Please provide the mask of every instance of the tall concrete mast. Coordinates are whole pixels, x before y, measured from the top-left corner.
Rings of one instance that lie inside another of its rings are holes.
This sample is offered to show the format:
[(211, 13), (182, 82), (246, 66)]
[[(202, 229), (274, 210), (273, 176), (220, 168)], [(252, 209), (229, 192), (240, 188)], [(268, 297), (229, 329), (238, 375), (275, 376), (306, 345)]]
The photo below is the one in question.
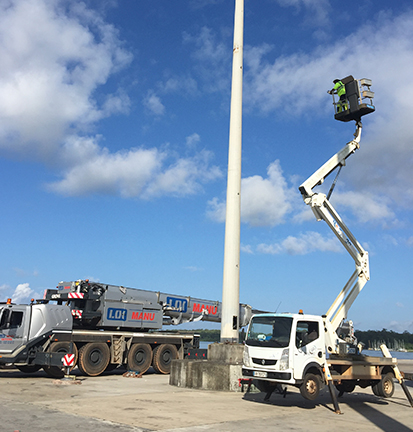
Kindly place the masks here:
[(243, 55), (244, 0), (235, 0), (233, 58), (230, 119), (228, 168), (226, 210), (225, 239), (222, 306), (221, 337), (221, 342), (238, 342), (239, 336), (239, 291), (240, 269), (240, 238), (241, 198), (241, 160), (242, 138), (242, 103)]

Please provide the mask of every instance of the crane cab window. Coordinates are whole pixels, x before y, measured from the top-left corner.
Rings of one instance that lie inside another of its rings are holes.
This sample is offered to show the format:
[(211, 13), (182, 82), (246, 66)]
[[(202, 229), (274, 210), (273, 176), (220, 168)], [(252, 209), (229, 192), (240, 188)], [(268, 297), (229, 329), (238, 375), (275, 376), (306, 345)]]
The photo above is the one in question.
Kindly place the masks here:
[(1, 310), (0, 313), (0, 329), (2, 329), (17, 328), (21, 326), (23, 319), (23, 312), (21, 311), (12, 311), (9, 309), (4, 308), (6, 309)]
[(17, 328), (21, 326), (23, 319), (23, 312), (21, 311), (13, 311), (10, 318), (10, 328)]
[(303, 347), (315, 340), (319, 338), (319, 323), (311, 321), (298, 321), (296, 331), (296, 347), (299, 348)]
[(0, 310), (0, 329), (2, 329), (6, 328), (10, 311), (9, 309), (5, 308), (4, 308)]

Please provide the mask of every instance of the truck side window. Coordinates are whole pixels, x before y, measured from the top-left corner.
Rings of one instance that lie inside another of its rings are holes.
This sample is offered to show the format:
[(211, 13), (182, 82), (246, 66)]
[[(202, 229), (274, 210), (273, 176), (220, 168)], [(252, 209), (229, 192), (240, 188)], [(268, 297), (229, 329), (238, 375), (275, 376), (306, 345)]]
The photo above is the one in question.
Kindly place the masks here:
[(21, 326), (23, 318), (23, 312), (21, 311), (13, 311), (11, 315), (10, 322), (10, 328), (16, 328)]
[(297, 348), (303, 347), (315, 340), (319, 337), (319, 327), (318, 322), (306, 321), (297, 321), (296, 340), (296, 344)]

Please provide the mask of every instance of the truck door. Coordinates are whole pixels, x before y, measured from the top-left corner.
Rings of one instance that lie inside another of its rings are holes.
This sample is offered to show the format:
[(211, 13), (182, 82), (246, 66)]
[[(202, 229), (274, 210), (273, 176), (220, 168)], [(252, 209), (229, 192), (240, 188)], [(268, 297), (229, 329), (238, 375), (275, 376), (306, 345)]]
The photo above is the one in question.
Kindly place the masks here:
[(28, 332), (30, 307), (22, 305), (8, 305), (0, 310), (0, 352), (5, 355), (12, 354), (14, 351), (27, 342), (28, 336)]
[(301, 379), (303, 376), (303, 372), (306, 366), (311, 362), (315, 362), (319, 364), (323, 363), (325, 357), (323, 339), (320, 332), (320, 324), (318, 321), (308, 320), (301, 320), (297, 322), (295, 336), (293, 368), (294, 370), (294, 379)]

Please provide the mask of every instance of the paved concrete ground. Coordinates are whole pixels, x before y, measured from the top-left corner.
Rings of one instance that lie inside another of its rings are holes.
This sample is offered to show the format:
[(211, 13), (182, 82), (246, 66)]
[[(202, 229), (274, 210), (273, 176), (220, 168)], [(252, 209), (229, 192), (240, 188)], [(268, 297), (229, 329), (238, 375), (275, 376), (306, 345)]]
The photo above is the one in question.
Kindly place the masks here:
[[(264, 393), (252, 393), (248, 394), (205, 391), (174, 387), (169, 385), (169, 377), (150, 373), (141, 378), (124, 378), (120, 372), (93, 378), (77, 376), (82, 380), (82, 385), (61, 385), (41, 372), (29, 376), (15, 370), (0, 370), (0, 432), (74, 431), (127, 432), (150, 432), (154, 431), (173, 432), (265, 432), (278, 430), (289, 431), (357, 431), (413, 432), (413, 412), (400, 386), (396, 384), (395, 395), (390, 399), (384, 399), (374, 396), (370, 389), (357, 388), (353, 393), (344, 395), (339, 401), (343, 415), (334, 414), (328, 389), (324, 389), (315, 403), (304, 400), (296, 389), (290, 387), (286, 398), (274, 393), (268, 403), (264, 403)], [(401, 364), (401, 370), (413, 373), (413, 362), (407, 360), (406, 365)], [(413, 394), (413, 381), (407, 381), (408, 387)]]

